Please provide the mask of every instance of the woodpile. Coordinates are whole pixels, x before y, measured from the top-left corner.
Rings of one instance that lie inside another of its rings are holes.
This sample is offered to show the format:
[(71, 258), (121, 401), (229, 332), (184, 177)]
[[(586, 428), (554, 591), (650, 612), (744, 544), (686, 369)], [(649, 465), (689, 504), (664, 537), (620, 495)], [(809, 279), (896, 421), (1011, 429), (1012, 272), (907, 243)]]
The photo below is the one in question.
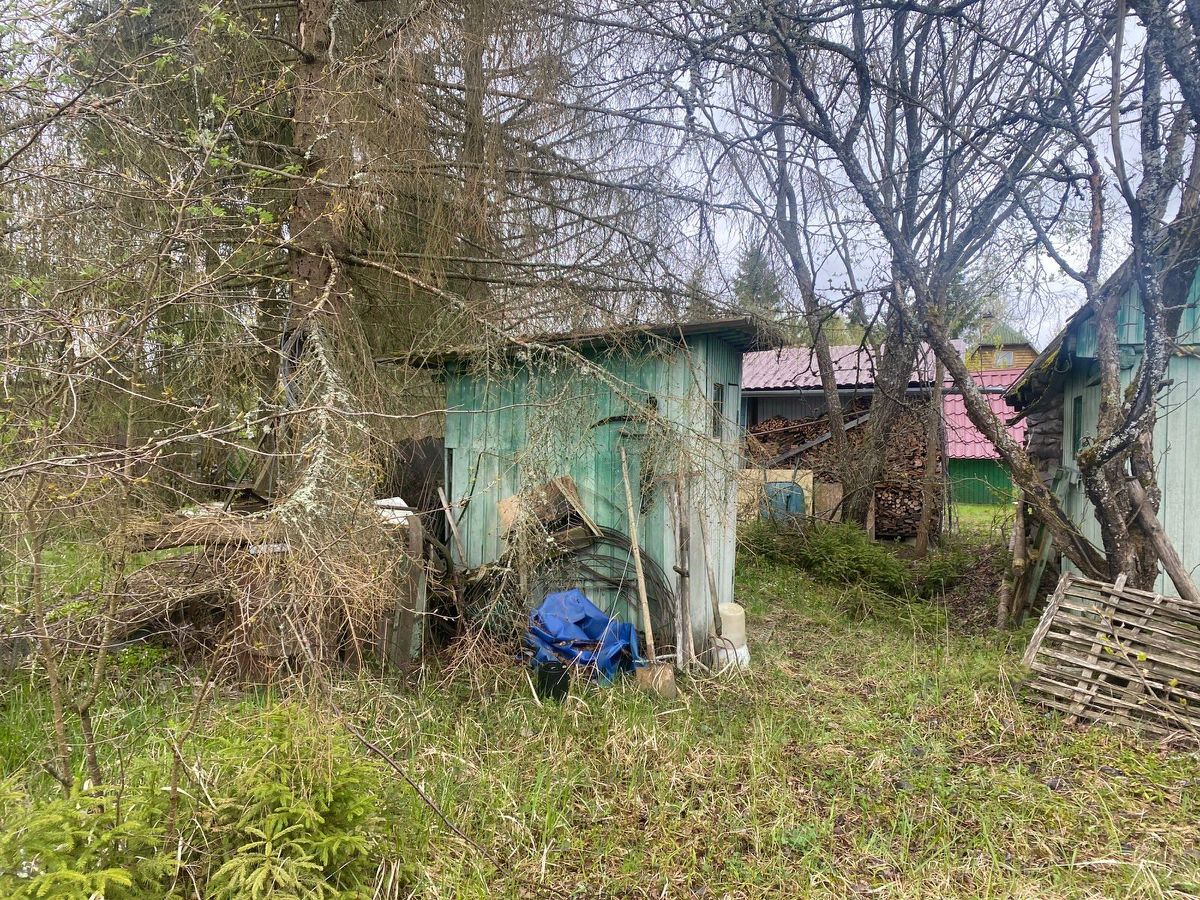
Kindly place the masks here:
[(1041, 704), (1065, 713), (1069, 720), (1133, 726), (1158, 736), (1182, 732), (1200, 736), (1200, 604), (1125, 587), (1124, 575), (1115, 583), (1106, 583), (1064, 573), (1031, 640), (1023, 662), (1033, 671), (1026, 685)]
[[(751, 451), (754, 463), (758, 465), (773, 465), (778, 458), (793, 455), (803, 447), (829, 434), (828, 416), (823, 415), (794, 421), (777, 415), (750, 427), (749, 431), (754, 440)], [(869, 400), (858, 399), (846, 404), (843, 410), (844, 420), (848, 423), (866, 414), (869, 408)], [(802, 459), (826, 461), (829, 448), (820, 445), (800, 454)], [(810, 466), (818, 476), (829, 476), (830, 472)], [(788, 462), (794, 465), (796, 459), (790, 458)]]
[[(918, 528), (922, 503), (922, 484), (926, 455), (927, 404), (917, 403), (903, 409), (886, 441), (884, 470), (875, 490), (875, 535), (883, 537), (909, 537), (915, 535)], [(831, 440), (820, 440), (829, 433), (828, 417), (822, 415), (804, 420), (790, 420), (780, 417), (773, 417), (750, 427), (752, 441), (748, 455), (754, 465), (770, 464), (782, 468), (780, 457), (786, 457), (786, 464), (812, 470), (819, 481), (835, 481), (840, 478)], [(847, 423), (863, 418), (869, 411), (868, 401), (859, 400), (847, 405), (844, 414)], [(861, 445), (866, 435), (866, 419), (847, 431), (851, 452)]]
[[(140, 641), (175, 647), (187, 655), (214, 642), (229, 603), (232, 582), (213, 559), (200, 552), (183, 556), (155, 561), (127, 575), (120, 584), (112, 601), (94, 594), (74, 598), (65, 610), (49, 619), (47, 630), (52, 643), (85, 651)], [(24, 637), (30, 641), (34, 635), (30, 630)]]

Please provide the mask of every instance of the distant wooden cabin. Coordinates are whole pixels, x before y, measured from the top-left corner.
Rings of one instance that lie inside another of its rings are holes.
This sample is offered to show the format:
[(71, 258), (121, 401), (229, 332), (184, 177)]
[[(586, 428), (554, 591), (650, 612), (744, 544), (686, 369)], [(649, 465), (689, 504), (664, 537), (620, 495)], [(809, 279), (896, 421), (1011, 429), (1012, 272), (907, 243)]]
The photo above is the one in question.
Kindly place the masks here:
[(1032, 363), (1037, 356), (1037, 351), (1027, 337), (1013, 327), (997, 321), (986, 315), (981, 326), (979, 338), (966, 356), (967, 367), (974, 373), (987, 371), (1012, 369), (1023, 370)]
[[(713, 591), (719, 603), (733, 600), (735, 537), (734, 483), (740, 460), (739, 411), (743, 352), (771, 346), (758, 326), (745, 318), (542, 338), (526, 349), (450, 354), (440, 360), (446, 382), (445, 483), (459, 539), (452, 539), (455, 563), (474, 570), (521, 551), (517, 506), (541, 515), (545, 484), (573, 486), (584, 518), (574, 526), (629, 534), (620, 451), (626, 451), (637, 514), (639, 543), (653, 566), (652, 577), (675, 596), (687, 596), (696, 651), (704, 647), (712, 626)], [(577, 586), (610, 614), (639, 624), (633, 566), (628, 555), (597, 576), (566, 558), (527, 574), (530, 605), (548, 591)], [(659, 596), (652, 617), (659, 646), (673, 643), (675, 613), (665, 605), (673, 600)], [(568, 514), (561, 523), (544, 522), (547, 532), (572, 523)]]
[[(1046, 463), (1045, 479), (1056, 487), (1068, 515), (1097, 547), (1102, 547), (1101, 530), (1085, 491), (1076, 459), (1081, 447), (1097, 433), (1100, 392), (1098, 372), (1096, 322), (1086, 306), (1069, 319), (1066, 325), (1007, 392), (1006, 397), (1029, 420), (1029, 450)], [(1162, 496), (1159, 518), (1194, 577), (1200, 568), (1200, 428), (1200, 272), (1191, 285), (1163, 388), (1158, 397), (1158, 418), (1154, 433), (1154, 453), (1158, 463), (1158, 482)], [(1144, 316), (1126, 267), (1122, 267), (1107, 287), (1126, 293), (1118, 313), (1117, 335), (1121, 350), (1122, 383), (1131, 383), (1144, 349)], [(1161, 574), (1155, 591), (1171, 592), (1170, 580)]]

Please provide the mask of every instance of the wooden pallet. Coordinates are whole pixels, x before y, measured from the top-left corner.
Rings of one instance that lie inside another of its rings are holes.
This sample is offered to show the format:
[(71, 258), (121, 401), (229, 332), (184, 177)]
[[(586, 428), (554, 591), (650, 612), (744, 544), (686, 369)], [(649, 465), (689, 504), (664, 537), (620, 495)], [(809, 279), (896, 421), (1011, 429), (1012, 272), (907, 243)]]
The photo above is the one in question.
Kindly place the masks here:
[(1124, 575), (1115, 583), (1106, 583), (1067, 573), (1062, 576), (1031, 639), (1023, 661), (1033, 671), (1026, 685), (1042, 704), (1065, 713), (1070, 721), (1110, 723), (1137, 727), (1158, 736), (1184, 731), (1200, 738), (1200, 606), (1183, 600), (1126, 587)]

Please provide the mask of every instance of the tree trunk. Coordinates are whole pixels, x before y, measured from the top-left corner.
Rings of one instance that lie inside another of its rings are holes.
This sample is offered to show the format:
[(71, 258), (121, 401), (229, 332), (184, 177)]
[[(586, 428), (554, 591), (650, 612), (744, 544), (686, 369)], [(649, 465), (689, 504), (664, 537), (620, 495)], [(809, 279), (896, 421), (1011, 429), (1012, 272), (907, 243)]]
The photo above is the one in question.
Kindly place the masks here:
[(940, 360), (935, 362), (929, 409), (928, 426), (926, 436), (926, 456), (922, 487), (922, 504), (916, 539), (915, 551), (920, 558), (928, 553), (936, 517), (945, 502), (937, 502), (939, 489), (944, 483), (941, 472), (941, 441), (944, 368)]
[(289, 217), (289, 229), (293, 248), (290, 261), (291, 307), (288, 326), (289, 332), (303, 331), (318, 313), (338, 315), (348, 293), (336, 263), (340, 242), (332, 220), (333, 196), (330, 180), (336, 173), (325, 147), (341, 140), (335, 115), (336, 93), (328, 78), (328, 62), (332, 41), (331, 18), (335, 9), (335, 0), (299, 0), (299, 41), (301, 58), (295, 68), (296, 78), (293, 113), (293, 143), (302, 162), (303, 181), (295, 193)]
[(885, 462), (886, 445), (906, 400), (907, 389), (910, 382), (919, 344), (916, 331), (906, 326), (898, 314), (894, 313), (888, 317), (888, 330), (875, 366), (874, 389), (865, 439), (858, 447), (853, 464), (845, 463), (843, 481), (845, 502), (843, 515), (846, 521), (864, 526), (874, 498), (876, 484), (881, 480)]
[[(805, 322), (811, 334), (827, 412), (832, 450), (838, 462), (840, 479), (844, 484), (849, 468), (848, 439), (844, 429), (845, 421), (830, 347), (812, 273), (805, 256), (799, 228), (797, 201), (788, 166), (788, 142), (782, 118), (787, 97), (782, 76), (772, 85), (772, 113), (777, 125), (773, 130), (775, 159), (774, 175), (775, 209), (775, 229), (788, 259), (799, 290)], [(776, 66), (783, 65), (782, 60), (777, 58)], [(786, 77), (786, 65), (782, 70)]]

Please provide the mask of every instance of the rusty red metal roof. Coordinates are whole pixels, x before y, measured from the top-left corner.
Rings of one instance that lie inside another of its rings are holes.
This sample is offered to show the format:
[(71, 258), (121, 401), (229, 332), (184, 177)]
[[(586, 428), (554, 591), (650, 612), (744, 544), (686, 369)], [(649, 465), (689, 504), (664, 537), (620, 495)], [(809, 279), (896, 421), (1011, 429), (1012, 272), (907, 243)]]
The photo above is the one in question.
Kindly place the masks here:
[[(998, 459), (999, 455), (994, 446), (974, 425), (967, 415), (963, 398), (960, 393), (955, 392), (944, 395), (943, 412), (947, 441), (947, 454), (950, 459)], [(1025, 370), (1014, 368), (972, 373), (977, 386), (990, 391), (985, 395), (991, 410), (1002, 421), (1006, 422), (1014, 416), (1016, 411), (1005, 399), (1002, 392), (1012, 386)], [(1026, 432), (1026, 421), (1022, 419), (1015, 424), (1008, 426), (1008, 434), (1017, 442), (1023, 444)]]
[[(769, 390), (804, 390), (821, 388), (821, 382), (816, 357), (812, 348), (785, 348), (743, 354), (742, 391)], [(873, 348), (859, 345), (837, 345), (830, 348), (838, 386), (845, 389), (873, 388), (875, 377), (875, 353)], [(929, 384), (933, 378), (934, 363), (932, 352), (923, 343), (910, 383), (914, 385)]]

